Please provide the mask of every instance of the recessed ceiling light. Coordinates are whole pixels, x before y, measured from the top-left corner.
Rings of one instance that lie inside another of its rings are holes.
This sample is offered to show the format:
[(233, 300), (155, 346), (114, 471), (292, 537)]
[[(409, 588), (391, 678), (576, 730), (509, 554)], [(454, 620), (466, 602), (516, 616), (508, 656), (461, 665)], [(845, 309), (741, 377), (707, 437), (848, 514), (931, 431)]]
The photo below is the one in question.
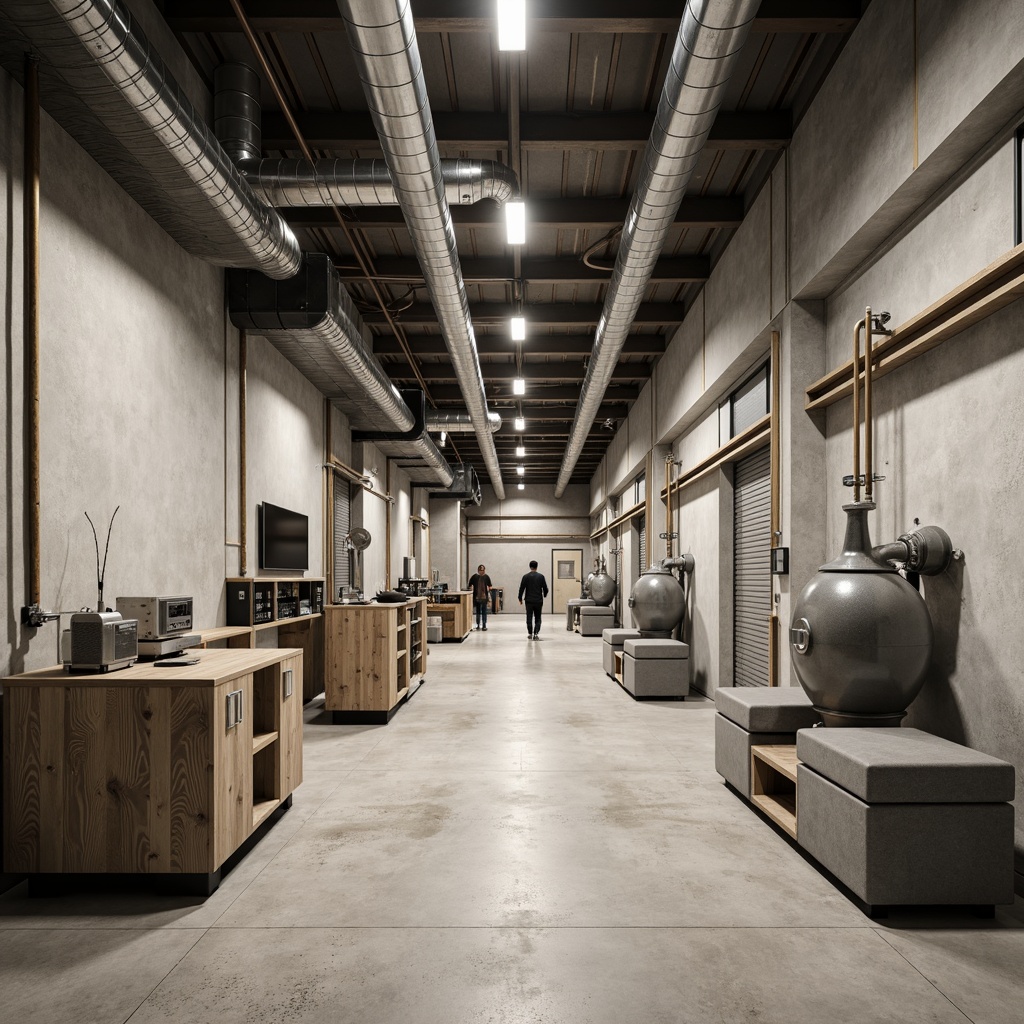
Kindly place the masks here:
[(507, 243), (511, 245), (525, 244), (526, 239), (526, 229), (525, 206), (524, 202), (519, 200), (505, 202), (505, 208)]
[(525, 429), (525, 421), (524, 417), (515, 417), (514, 422), (514, 430), (521, 431)]
[(515, 451), (516, 457), (521, 458), (525, 457), (525, 446), (517, 446)]
[(526, 383), (524, 378), (515, 378), (513, 381), (513, 394), (518, 396), (525, 395), (526, 389)]
[(512, 341), (523, 341), (526, 337), (526, 322), (524, 317), (520, 316), (513, 316), (510, 321), (510, 329)]
[(521, 51), (526, 49), (526, 7), (525, 0), (498, 0), (497, 5), (498, 37), (499, 50), (506, 51)]

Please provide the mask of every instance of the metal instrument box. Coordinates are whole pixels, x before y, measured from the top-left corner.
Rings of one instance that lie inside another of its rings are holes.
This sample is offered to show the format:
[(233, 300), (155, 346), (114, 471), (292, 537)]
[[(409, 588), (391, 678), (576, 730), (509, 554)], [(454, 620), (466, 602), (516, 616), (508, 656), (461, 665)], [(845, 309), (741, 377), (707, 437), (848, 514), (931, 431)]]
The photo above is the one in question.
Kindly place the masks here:
[(174, 596), (170, 597), (117, 597), (116, 610), (126, 618), (138, 619), (139, 631), (139, 640), (157, 640), (190, 632), (193, 627), (193, 598), (189, 596)]

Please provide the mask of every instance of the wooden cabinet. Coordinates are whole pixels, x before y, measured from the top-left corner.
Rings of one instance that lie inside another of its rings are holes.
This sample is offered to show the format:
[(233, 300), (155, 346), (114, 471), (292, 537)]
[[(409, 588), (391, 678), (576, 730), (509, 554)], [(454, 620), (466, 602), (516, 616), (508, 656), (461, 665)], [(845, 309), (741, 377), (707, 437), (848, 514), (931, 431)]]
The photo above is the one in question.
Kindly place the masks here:
[(428, 604), (427, 615), (440, 617), (442, 621), (442, 641), (462, 642), (472, 629), (473, 616), (472, 591), (449, 592), (445, 602)]
[(426, 670), (426, 598), (415, 598), (401, 604), (329, 605), (325, 611), (326, 655), (325, 662), (325, 706), (337, 724), (368, 723), (386, 723), (423, 680)]
[(68, 674), (58, 667), (14, 676), (3, 681), (4, 870), (36, 876), (73, 873), (141, 873), (176, 879), (180, 888), (207, 894), (218, 886), (223, 863), (284, 803), (302, 779), (301, 650), (202, 650), (199, 665), (161, 668), (149, 663), (106, 674)]

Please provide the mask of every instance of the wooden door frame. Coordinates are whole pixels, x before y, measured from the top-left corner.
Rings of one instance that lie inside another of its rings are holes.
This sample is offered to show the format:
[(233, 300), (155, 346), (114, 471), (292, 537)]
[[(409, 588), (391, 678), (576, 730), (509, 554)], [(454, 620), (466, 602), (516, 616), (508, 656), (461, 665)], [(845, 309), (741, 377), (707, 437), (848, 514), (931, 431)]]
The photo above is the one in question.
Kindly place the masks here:
[(553, 548), (551, 550), (551, 567), (550, 606), (549, 612), (553, 615), (557, 613), (554, 608), (554, 594), (555, 582), (557, 578), (555, 567), (555, 551), (571, 551), (579, 553), (579, 559), (580, 583), (582, 586), (583, 548)]

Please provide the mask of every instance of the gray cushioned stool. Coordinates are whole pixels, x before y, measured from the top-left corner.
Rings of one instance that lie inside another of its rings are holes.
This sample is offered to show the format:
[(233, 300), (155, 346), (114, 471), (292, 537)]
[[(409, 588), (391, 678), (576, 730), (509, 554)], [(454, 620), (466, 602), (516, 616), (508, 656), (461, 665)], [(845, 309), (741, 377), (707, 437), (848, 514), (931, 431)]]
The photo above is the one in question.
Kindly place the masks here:
[(600, 637), (605, 629), (615, 626), (614, 608), (603, 606), (580, 607), (579, 630), (581, 636), (593, 636)]
[(622, 651), (625, 640), (639, 638), (641, 634), (638, 629), (606, 628), (602, 634), (603, 642), (603, 666), (605, 671), (612, 679), (616, 679), (615, 670), (615, 653)]
[(579, 609), (583, 607), (593, 607), (596, 603), (593, 599), (585, 598), (569, 599), (567, 602), (567, 621), (566, 630), (572, 632), (575, 628), (576, 624), (575, 620)]
[(750, 748), (754, 745), (794, 744), (797, 729), (810, 728), (821, 721), (803, 690), (798, 687), (719, 687), (715, 693), (716, 706), (715, 729), (715, 767), (719, 774), (746, 798), (750, 800)]
[(962, 904), (983, 906), (1013, 902), (1014, 780), (1013, 766), (991, 756), (912, 728), (833, 728), (800, 731), (797, 740), (798, 843), (868, 905)]
[(685, 698), (689, 692), (688, 644), (670, 639), (638, 638), (624, 640), (622, 662), (622, 686), (636, 698)]

